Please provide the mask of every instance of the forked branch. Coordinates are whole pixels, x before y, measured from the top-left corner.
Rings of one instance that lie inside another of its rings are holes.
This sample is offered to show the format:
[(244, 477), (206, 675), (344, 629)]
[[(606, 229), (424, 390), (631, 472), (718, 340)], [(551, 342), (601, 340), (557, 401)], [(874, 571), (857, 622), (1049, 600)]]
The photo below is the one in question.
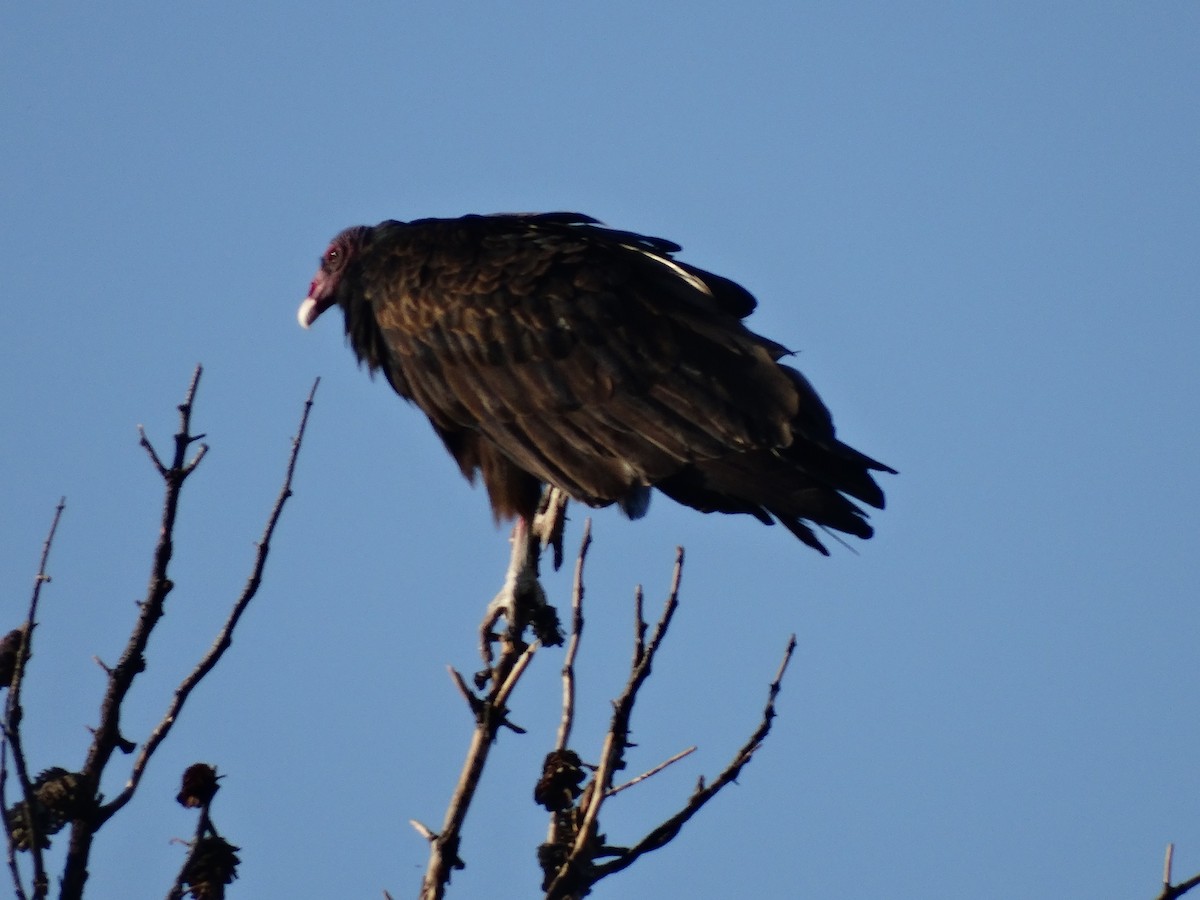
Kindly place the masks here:
[[(626, 687), (616, 703), (596, 771), (576, 806), (561, 803), (580, 792), (571, 789), (568, 780), (581, 778), (577, 755), (565, 750), (562, 741), (548, 759), (543, 784), (556, 773), (560, 782), (555, 790), (545, 790), (542, 795), (560, 801), (556, 806), (547, 805), (553, 814), (549, 840), (539, 851), (546, 877), (543, 885), (547, 899), (584, 897), (598, 881), (629, 866), (641, 856), (670, 842), (691, 817), (738, 775), (768, 735), (782, 681), (796, 645), (795, 635), (790, 638), (782, 661), (772, 682), (760, 724), (728, 765), (709, 785), (702, 779), (684, 807), (630, 847), (609, 847), (599, 832), (599, 814), (604, 801), (691, 753), (691, 747), (621, 786), (613, 787), (614, 774), (624, 766), (633, 709), (639, 692), (648, 677), (678, 605), (684, 551), (678, 549), (670, 589), (662, 612), (647, 642), (641, 588), (635, 593), (635, 636), (633, 657)], [(564, 707), (564, 723), (571, 713)], [(583, 620), (577, 610), (576, 622)], [(564, 694), (570, 701), (573, 691)], [(582, 591), (576, 590), (577, 603)]]
[(1172, 873), (1174, 850), (1174, 843), (1167, 845), (1164, 859), (1163, 872), (1163, 889), (1155, 900), (1176, 900), (1200, 885), (1200, 873), (1176, 885), (1172, 885)]
[(642, 855), (665, 845), (676, 836), (684, 824), (723, 788), (738, 777), (742, 769), (751, 759), (768, 735), (775, 715), (775, 702), (796, 646), (796, 637), (792, 634), (785, 649), (784, 655), (774, 679), (769, 686), (768, 700), (757, 728), (728, 765), (711, 783), (706, 784), (702, 778), (684, 807), (614, 859), (595, 867), (595, 881), (626, 868)]
[[(417, 821), (410, 820), (415, 830), (430, 842), (430, 854), (420, 896), (424, 900), (443, 898), (453, 871), (465, 867), (459, 854), (463, 823), (482, 776), (491, 747), (502, 728), (524, 731), (508, 721), (507, 701), (540, 645), (558, 640), (557, 616), (547, 602), (537, 577), (541, 548), (561, 539), (561, 517), (565, 515), (565, 503), (557, 491), (549, 491), (542, 512), (534, 523), (518, 522), (513, 531), (511, 557), (502, 590), (492, 602), (481, 628), (481, 650), (486, 668), (475, 677), (475, 685), (485, 693), (475, 694), (457, 671), (451, 670), (452, 678), (467, 704), (476, 724), (459, 779), (454, 789), (440, 833)], [(524, 643), (525, 628), (531, 628), (536, 636), (532, 643)], [(499, 634), (492, 630), (502, 617), (507, 625)], [(495, 655), (493, 644), (499, 644), (499, 657)]]
[(234, 629), (260, 587), (273, 535), (287, 500), (291, 497), (295, 468), (319, 382), (319, 377), (314, 383), (306, 400), (297, 432), (291, 442), (291, 449), (282, 486), (270, 513), (262, 536), (256, 545), (256, 554), (249, 577), (218, 635), (204, 656), (176, 689), (167, 710), (142, 746), (125, 787), (113, 800), (98, 809), (98, 824), (102, 824), (131, 799), (153, 754), (165, 739), (178, 718), (184, 704), (197, 685), (217, 664), (227, 649), (231, 646)]
[[(154, 628), (164, 614), (166, 599), (174, 586), (169, 576), (174, 531), (183, 485), (205, 456), (207, 447), (201, 444), (194, 454), (191, 447), (204, 437), (191, 431), (193, 406), (203, 369), (197, 365), (179, 412), (179, 425), (169, 462), (165, 462), (139, 425), (139, 441), (164, 483), (164, 505), (145, 598), (138, 602), (138, 616), (117, 664), (104, 667), (106, 687), (97, 725), (82, 769), (77, 773), (53, 768), (38, 776), (38, 794), (70, 797), (69, 815), (61, 816), (71, 823), (71, 834), (61, 881), (61, 897), (67, 900), (81, 899), (88, 874), (88, 863), (94, 837), (99, 828), (132, 797), (151, 756), (170, 730), (190, 692), (213, 667), (229, 644), (234, 626), (259, 587), (271, 537), (291, 488), (293, 472), (317, 385), (310, 392), (290, 456), (284, 485), (269, 518), (250, 577), (213, 647), (178, 688), (166, 714), (143, 745), (124, 790), (107, 804), (102, 804), (98, 785), (115, 751), (130, 753), (138, 746), (120, 732), (121, 709), (135, 679), (145, 668), (145, 653)], [(15, 729), (20, 714), (13, 718), (17, 694), (13, 691), (6, 723), (15, 725), (9, 739), (23, 786), (29, 784)], [(44, 896), (45, 875), (41, 868), (38, 837), (32, 834), (35, 898)], [(45, 566), (48, 543), (34, 593), (46, 581)], [(18, 869), (10, 851), (10, 866), (22, 898)], [(25, 807), (33, 807), (27, 792)]]

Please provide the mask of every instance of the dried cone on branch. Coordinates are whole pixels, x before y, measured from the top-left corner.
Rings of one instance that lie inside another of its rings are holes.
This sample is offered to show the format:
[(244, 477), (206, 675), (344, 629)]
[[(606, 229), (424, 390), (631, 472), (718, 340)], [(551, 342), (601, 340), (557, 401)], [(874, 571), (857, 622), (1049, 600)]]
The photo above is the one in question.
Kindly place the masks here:
[[(539, 865), (543, 872), (542, 890), (546, 892), (562, 873), (563, 879), (558, 885), (555, 896), (583, 896), (595, 880), (592, 874), (594, 860), (601, 855), (607, 837), (603, 833), (593, 832), (580, 854), (574, 855), (574, 844), (584, 820), (583, 809), (569, 808), (553, 814), (554, 824), (552, 831), (552, 840), (540, 845), (537, 852)], [(561, 873), (563, 867), (575, 857), (569, 872)]]
[(586, 776), (580, 758), (575, 752), (568, 749), (550, 751), (545, 760), (542, 775), (534, 789), (534, 799), (548, 811), (557, 812), (569, 809), (582, 792), (581, 785)]
[(219, 836), (209, 835), (199, 839), (194, 845), (181, 877), (181, 883), (188, 887), (188, 893), (197, 900), (224, 900), (225, 886), (237, 878), (236, 868), (240, 861), (236, 853), (240, 848), (234, 846)]
[(202, 763), (197, 763), (188, 767), (183, 774), (181, 790), (176, 798), (179, 803), (186, 808), (196, 808), (208, 805), (219, 788), (218, 777), (215, 767)]
[[(32, 783), (34, 803), (33, 814), (40, 848), (44, 849), (50, 846), (49, 836), (57, 833), (83, 809), (83, 799), (79, 775), (58, 767), (53, 767), (40, 773)], [(27, 803), (23, 801), (15, 804), (7, 812), (13, 842), (18, 850), (29, 850), (32, 845), (33, 838)]]

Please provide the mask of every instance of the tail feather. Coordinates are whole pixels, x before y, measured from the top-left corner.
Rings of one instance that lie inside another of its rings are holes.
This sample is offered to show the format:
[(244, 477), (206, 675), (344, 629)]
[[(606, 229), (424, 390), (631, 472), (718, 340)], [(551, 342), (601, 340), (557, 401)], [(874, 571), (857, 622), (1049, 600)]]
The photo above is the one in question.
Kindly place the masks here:
[(790, 519), (782, 517), (778, 520), (794, 535), (807, 545), (826, 556), (830, 555), (828, 550), (821, 542), (810, 528), (797, 519)]
[(794, 451), (763, 451), (695, 463), (678, 473), (656, 483), (657, 487), (676, 501), (705, 512), (748, 513), (765, 522), (777, 520), (804, 543), (824, 553), (826, 549), (809, 525), (814, 525), (866, 539), (874, 535), (865, 513), (848, 496), (877, 507), (883, 507), (883, 495), (867, 470), (853, 461), (807, 446), (802, 454)]

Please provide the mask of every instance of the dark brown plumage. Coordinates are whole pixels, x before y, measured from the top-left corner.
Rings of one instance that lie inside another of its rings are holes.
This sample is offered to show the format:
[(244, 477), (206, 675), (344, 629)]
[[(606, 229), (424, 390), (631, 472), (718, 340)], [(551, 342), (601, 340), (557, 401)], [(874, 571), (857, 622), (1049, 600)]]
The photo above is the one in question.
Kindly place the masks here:
[(305, 328), (335, 303), (343, 309), (347, 336), (361, 363), (384, 374), (396, 392), (423, 410), (468, 480), (481, 473), (496, 517), (532, 516), (543, 484), (556, 485), (575, 499), (595, 507), (617, 503), (633, 519), (646, 512), (650, 487), (703, 512), (748, 513), (769, 524), (776, 518), (810, 547), (827, 552), (806, 522), (868, 539), (873, 531), (851, 498), (881, 509), (885, 500), (870, 471), (895, 471), (837, 440), (829, 412), (802, 374), (778, 362), (789, 351), (742, 325), (756, 300), (735, 282), (672, 259), (680, 247), (666, 240), (608, 229), (583, 214), (551, 213), (395, 221), (346, 229), (328, 247), (298, 316)]

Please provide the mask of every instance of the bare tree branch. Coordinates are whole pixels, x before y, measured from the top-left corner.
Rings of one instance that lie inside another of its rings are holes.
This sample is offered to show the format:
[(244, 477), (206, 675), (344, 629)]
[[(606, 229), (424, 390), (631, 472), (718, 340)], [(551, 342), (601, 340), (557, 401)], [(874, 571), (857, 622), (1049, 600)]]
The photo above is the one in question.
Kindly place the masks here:
[(644, 616), (644, 595), (642, 585), (638, 584), (635, 589), (634, 608), (634, 616), (635, 634), (633, 660), (635, 666), (641, 660), (645, 652), (645, 638), (647, 627)]
[[(623, 767), (633, 707), (677, 609), (684, 553), (679, 547), (667, 600), (649, 639), (642, 609), (643, 595), (640, 586), (635, 593), (635, 628), (633, 657), (625, 689), (614, 705), (613, 715), (595, 775), (583, 791), (577, 807), (561, 806), (564, 796), (572, 797), (571, 779), (582, 778), (577, 756), (559, 745), (549, 756), (539, 787), (540, 798), (553, 813), (549, 840), (538, 853), (546, 876), (543, 886), (547, 900), (572, 900), (588, 895), (596, 882), (631, 865), (639, 857), (670, 842), (688, 820), (739, 773), (765, 739), (775, 714), (775, 702), (797, 642), (792, 635), (771, 686), (760, 724), (727, 767), (707, 786), (702, 778), (685, 806), (630, 848), (610, 847), (599, 832), (599, 809), (608, 798), (649, 777), (695, 750), (691, 747), (619, 787), (613, 787), (614, 774)], [(615, 857), (606, 862), (596, 863), (601, 857)]]
[[(459, 853), (463, 823), (478, 786), (492, 745), (501, 727), (518, 728), (507, 721), (507, 701), (537, 649), (557, 632), (557, 617), (550, 608), (537, 578), (541, 546), (539, 534), (554, 535), (562, 530), (553, 519), (565, 514), (565, 504), (550, 496), (544, 518), (532, 526), (520, 519), (513, 530), (511, 556), (503, 588), (491, 604), (480, 630), (481, 652), (487, 668), (476, 679), (477, 686), (491, 685), (484, 696), (473, 694), (456, 670), (450, 670), (460, 692), (468, 699), (476, 724), (461, 773), (448, 806), (441, 831), (435, 834), (417, 821), (412, 824), (430, 841), (430, 855), (420, 894), (421, 900), (441, 900), (454, 870), (465, 867)], [(528, 626), (542, 638), (526, 645), (522, 634)], [(506, 629), (498, 635), (491, 631), (501, 617), (506, 619)], [(499, 642), (501, 654), (496, 660), (491, 643)], [(552, 616), (553, 628), (547, 625)]]
[(583, 572), (587, 553), (591, 543), (591, 521), (590, 517), (585, 520), (583, 534), (575, 568), (572, 592), (572, 618), (571, 633), (562, 669), (563, 691), (563, 711), (555, 747), (558, 751), (565, 749), (569, 742), (573, 724), (575, 701), (575, 673), (574, 666), (584, 625), (582, 603), (584, 595)]
[(572, 588), (572, 616), (571, 633), (562, 669), (563, 695), (560, 723), (554, 748), (545, 758), (542, 775), (534, 789), (534, 800), (552, 813), (546, 841), (539, 852), (544, 870), (556, 865), (559, 849), (570, 842), (574, 833), (571, 807), (579, 795), (584, 765), (575, 752), (568, 749), (575, 713), (575, 662), (580, 646), (584, 626), (583, 605), (584, 594), (583, 571), (591, 540), (591, 518), (585, 520), (580, 548), (577, 556)]
[(192, 840), (189, 845), (189, 852), (185, 858), (167, 896), (167, 900), (182, 900), (185, 896), (187, 871), (192, 857), (192, 851), (207, 833), (210, 826), (209, 804), (205, 803), (201, 809), (196, 828)]
[(212, 647), (177, 689), (165, 715), (145, 742), (122, 792), (108, 804), (102, 804), (99, 789), (102, 776), (116, 749), (129, 754), (138, 746), (121, 735), (121, 709), (135, 679), (145, 668), (145, 653), (152, 631), (164, 614), (166, 598), (174, 586), (167, 572), (173, 555), (173, 536), (183, 484), (203, 459), (208, 447), (202, 444), (189, 460), (190, 447), (204, 437), (191, 432), (192, 411), (203, 367), (196, 366), (183, 403), (178, 406), (180, 418), (170, 462), (166, 465), (139, 425), (139, 441), (165, 484), (163, 512), (146, 595), (139, 603), (139, 614), (117, 665), (104, 666), (107, 686), (82, 772), (56, 775), (65, 790), (74, 790), (70, 839), (61, 882), (61, 899), (80, 900), (88, 875), (87, 867), (94, 838), (99, 828), (133, 796), (151, 756), (167, 735), (192, 690), (215, 665), (230, 644), (232, 633), (245, 608), (259, 589), (272, 535), (291, 490), (296, 461), (318, 382), (310, 391), (293, 445), (282, 490), (269, 517), (249, 579)]
[(781, 687), (783, 678), (796, 646), (795, 635), (791, 635), (774, 679), (769, 686), (769, 696), (759, 725), (731, 762), (711, 784), (705, 785), (702, 779), (683, 809), (654, 829), (640, 841), (615, 859), (595, 867), (595, 881), (628, 867), (641, 855), (663, 846), (676, 836), (684, 824), (724, 787), (735, 780), (768, 735), (775, 714), (775, 702)]
[(1186, 894), (1196, 887), (1200, 886), (1200, 874), (1198, 874), (1177, 885), (1166, 885), (1156, 900), (1173, 900)]
[[(44, 866), (43, 841), (38, 812), (38, 802), (29, 774), (23, 747), (20, 727), (23, 716), (21, 692), (26, 664), (31, 654), (31, 645), (42, 586), (52, 580), (47, 570), (49, 556), (65, 505), (65, 496), (57, 504), (48, 534), (44, 542), (25, 622), (17, 631), (9, 635), (17, 643), (2, 726), (4, 747), (11, 746), (14, 765), (25, 802), (17, 814), (23, 816), (33, 867), (33, 898), (42, 898), (48, 894), (49, 885)], [(14, 823), (10, 821), (5, 790), (7, 771), (6, 763), (0, 776), (0, 811), (8, 840), (8, 859), (18, 898), (26, 897), (15, 856)]]
[[(8, 774), (7, 762), (9, 746), (6, 738), (0, 745), (0, 818), (3, 822), (7, 839), (7, 861), (17, 900), (28, 900), (16, 855), (16, 843), (13, 837), (13, 825), (7, 811), (6, 789)], [(25, 802), (29, 804), (28, 796)]]
[(1177, 885), (1172, 885), (1172, 869), (1174, 850), (1174, 843), (1168, 843), (1165, 853), (1163, 871), (1163, 890), (1155, 900), (1175, 900), (1200, 885), (1200, 873), (1189, 879)]
[(250, 576), (211, 647), (193, 670), (179, 685), (166, 712), (149, 736), (133, 766), (125, 788), (110, 802), (100, 807), (97, 812), (97, 827), (128, 803), (136, 790), (151, 757), (169, 733), (190, 694), (205, 676), (214, 668), (231, 644), (234, 629), (260, 586), (273, 535), (287, 500), (292, 496), (292, 485), (297, 461), (319, 382), (319, 377), (314, 383), (306, 400), (297, 432), (294, 436), (283, 483), (267, 521), (262, 537), (258, 542), (256, 555)]
[(655, 775), (666, 768), (690, 755), (698, 749), (695, 744), (677, 753), (643, 773), (628, 781), (612, 788), (608, 792), (608, 796), (611, 797)]
[[(476, 709), (476, 724), (459, 780), (452, 795), (440, 833), (434, 834), (425, 826), (413, 823), (430, 840), (430, 856), (420, 895), (425, 900), (444, 897), (453, 870), (464, 868), (465, 864), (459, 856), (462, 826), (482, 775), (492, 745), (500, 728), (507, 725), (507, 710), (504, 703), (539, 646), (536, 642), (527, 646), (518, 655), (511, 645), (499, 662), (502, 666), (509, 662), (507, 656), (515, 656), (508, 667), (508, 676), (503, 683), (494, 684), (487, 697), (475, 697), (472, 707)], [(459, 676), (460, 689), (466, 685)]]
[(650, 673), (653, 660), (677, 608), (684, 553), (681, 547), (677, 549), (670, 590), (663, 611), (648, 644), (644, 642), (645, 625), (641, 617), (641, 587), (635, 593), (635, 643), (630, 675), (623, 693), (614, 704), (614, 710), (597, 769), (570, 824), (574, 830), (567, 853), (552, 878), (548, 876), (545, 888), (547, 898), (562, 898), (583, 896), (596, 879), (592, 872), (598, 841), (597, 821), (600, 808), (611, 788), (615, 772), (623, 767), (633, 707), (641, 687)]
[(164, 612), (165, 599), (174, 585), (166, 575), (173, 552), (173, 534), (181, 489), (186, 478), (196, 467), (186, 465), (187, 448), (199, 438), (190, 433), (192, 407), (203, 367), (197, 365), (183, 403), (179, 406), (180, 426), (175, 436), (175, 450), (170, 468), (163, 464), (141, 430), (141, 444), (147, 451), (166, 485), (166, 490), (159, 539), (154, 553), (152, 569), (145, 599), (140, 602), (140, 615), (118, 664), (111, 669), (97, 727), (82, 773), (85, 794), (93, 799), (93, 814), (82, 815), (73, 823), (67, 859), (63, 877), (62, 896), (74, 900), (81, 898), (87, 877), (87, 864), (96, 827), (93, 818), (101, 775), (113, 753), (124, 741), (120, 734), (120, 713), (122, 704), (135, 678), (145, 667), (144, 652), (153, 628)]

